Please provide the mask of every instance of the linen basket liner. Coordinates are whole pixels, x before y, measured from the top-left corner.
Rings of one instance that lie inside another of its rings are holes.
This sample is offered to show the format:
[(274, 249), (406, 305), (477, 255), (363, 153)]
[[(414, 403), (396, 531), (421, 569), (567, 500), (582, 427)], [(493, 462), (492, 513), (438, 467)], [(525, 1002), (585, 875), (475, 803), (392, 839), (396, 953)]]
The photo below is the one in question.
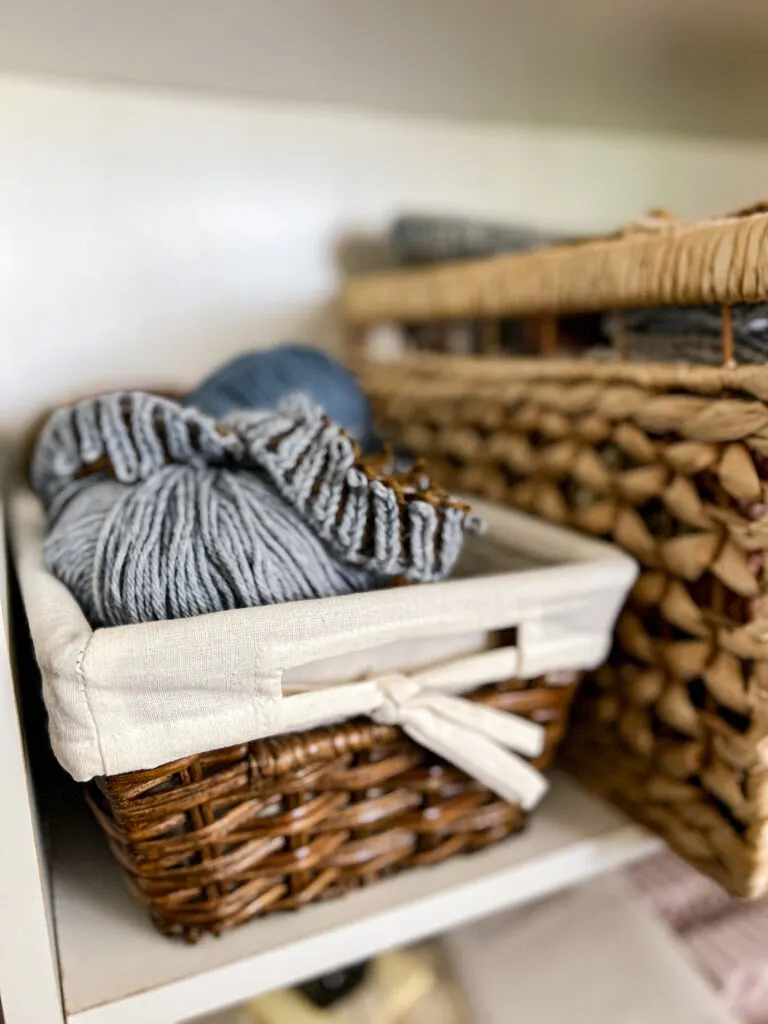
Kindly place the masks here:
[[(78, 780), (148, 768), (197, 753), (366, 715), (383, 724), (398, 724), (416, 740), (446, 758), (507, 799), (531, 808), (545, 791), (543, 779), (511, 751), (532, 756), (542, 748), (543, 728), (523, 719), (461, 700), (458, 694), (490, 682), (594, 667), (602, 661), (609, 646), (613, 622), (636, 571), (633, 560), (604, 544), (573, 535), (496, 506), (475, 503), (494, 537), (542, 557), (571, 563), (469, 579), (203, 615), (191, 618), (91, 630), (69, 590), (45, 570), (41, 556), (46, 521), (40, 502), (24, 487), (14, 495), (11, 506), (11, 528), (22, 594), (41, 672), (53, 748), (62, 765)], [(290, 669), (384, 644), (516, 627), (516, 647), (502, 647), (459, 658), (409, 676), (391, 672), (379, 679), (283, 694), (282, 677)]]

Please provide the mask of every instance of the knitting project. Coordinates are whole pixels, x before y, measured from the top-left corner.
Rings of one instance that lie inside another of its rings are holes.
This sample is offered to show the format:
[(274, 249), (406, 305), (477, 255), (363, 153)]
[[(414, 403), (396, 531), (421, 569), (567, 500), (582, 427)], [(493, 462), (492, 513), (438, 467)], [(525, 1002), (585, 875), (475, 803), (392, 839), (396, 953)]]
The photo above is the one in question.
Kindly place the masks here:
[(363, 458), (349, 437), (303, 397), (286, 400), (277, 411), (237, 413), (220, 422), (163, 397), (137, 392), (123, 392), (86, 400), (53, 413), (40, 435), (31, 464), (31, 482), (47, 508), (51, 526), (45, 547), (46, 566), (74, 592), (93, 624), (110, 624), (172, 618), (232, 608), (370, 589), (390, 577), (419, 582), (443, 579), (455, 565), (465, 531), (479, 527), (467, 508), (434, 486), (419, 468), (390, 476), (387, 457)]

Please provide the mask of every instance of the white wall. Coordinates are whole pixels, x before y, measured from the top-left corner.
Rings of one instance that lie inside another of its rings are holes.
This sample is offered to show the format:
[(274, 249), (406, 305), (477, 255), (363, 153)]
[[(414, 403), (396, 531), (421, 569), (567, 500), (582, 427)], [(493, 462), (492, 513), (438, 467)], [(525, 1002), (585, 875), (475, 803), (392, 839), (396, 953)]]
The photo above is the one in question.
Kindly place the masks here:
[(339, 338), (332, 306), (337, 284), (336, 248), (343, 233), (378, 232), (392, 215), (403, 208), (469, 212), (575, 229), (604, 228), (660, 203), (685, 216), (724, 210), (759, 197), (766, 184), (768, 147), (686, 140), (430, 121), (129, 90), (5, 76), (0, 79), (0, 427), (12, 429), (42, 405), (106, 386), (194, 382), (205, 371), (237, 350), (297, 336), (330, 346)]

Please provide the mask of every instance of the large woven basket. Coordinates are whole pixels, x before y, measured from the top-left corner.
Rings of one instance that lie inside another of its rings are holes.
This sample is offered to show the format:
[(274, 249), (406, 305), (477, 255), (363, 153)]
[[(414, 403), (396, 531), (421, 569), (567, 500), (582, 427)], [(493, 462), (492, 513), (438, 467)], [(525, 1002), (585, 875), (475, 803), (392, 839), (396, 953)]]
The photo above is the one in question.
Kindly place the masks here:
[(557, 346), (557, 317), (654, 305), (720, 303), (723, 308), (723, 366), (603, 363), (582, 359), (518, 359), (411, 352), (389, 366), (375, 363), (357, 346), (349, 354), (375, 398), (381, 428), (430, 460), (446, 482), (613, 540), (639, 560), (643, 570), (618, 625), (618, 641), (611, 663), (582, 687), (566, 753), (569, 764), (580, 777), (665, 836), (678, 852), (739, 895), (755, 897), (768, 891), (768, 569), (768, 367), (734, 366), (730, 304), (768, 299), (768, 217), (760, 210), (691, 226), (663, 220), (638, 225), (618, 237), (531, 254), (352, 280), (345, 293), (346, 314), (357, 339), (372, 325), (389, 320), (410, 326), (473, 318), (484, 325), (479, 337), (494, 339), (493, 324), (506, 315), (538, 319), (543, 350)]

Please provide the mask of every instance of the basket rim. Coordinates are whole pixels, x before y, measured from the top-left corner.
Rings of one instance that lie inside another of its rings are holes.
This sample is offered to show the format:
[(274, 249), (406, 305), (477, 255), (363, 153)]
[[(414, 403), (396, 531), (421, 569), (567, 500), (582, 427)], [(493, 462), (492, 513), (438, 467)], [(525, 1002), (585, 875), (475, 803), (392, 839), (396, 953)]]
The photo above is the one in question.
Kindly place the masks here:
[(415, 269), (406, 268), (360, 275), (349, 279), (342, 290), (342, 310), (349, 323), (359, 326), (387, 320), (423, 321), (449, 317), (583, 313), (605, 310), (710, 303), (730, 305), (768, 299), (768, 261), (762, 258), (768, 236), (768, 214), (762, 204), (738, 213), (694, 222), (682, 222), (666, 216), (637, 222), (612, 236), (554, 246), (527, 253), (499, 256)]
[(713, 366), (677, 363), (598, 361), (582, 358), (550, 358), (456, 354), (426, 352), (408, 352), (393, 362), (383, 362), (360, 355), (350, 360), (367, 391), (374, 396), (381, 395), (424, 393), (436, 398), (440, 387), (448, 394), (467, 402), (478, 396), (477, 388), (486, 388), (503, 399), (505, 388), (518, 388), (523, 383), (548, 381), (572, 384), (598, 382), (605, 384), (624, 384), (670, 392), (683, 391), (712, 398), (741, 394), (768, 403), (768, 365)]

